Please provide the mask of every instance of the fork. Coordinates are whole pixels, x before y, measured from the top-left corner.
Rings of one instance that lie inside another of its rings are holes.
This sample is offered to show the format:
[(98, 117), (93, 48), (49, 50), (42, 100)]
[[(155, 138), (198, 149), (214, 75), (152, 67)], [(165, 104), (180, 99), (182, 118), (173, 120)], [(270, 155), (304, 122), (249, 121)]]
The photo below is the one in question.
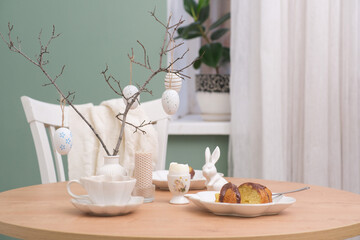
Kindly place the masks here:
[(297, 192), (307, 190), (311, 188), (308, 186), (306, 187), (305, 187), (298, 189), (287, 191), (283, 192), (275, 193), (272, 194), (273, 197), (277, 197), (282, 195), (284, 194)]

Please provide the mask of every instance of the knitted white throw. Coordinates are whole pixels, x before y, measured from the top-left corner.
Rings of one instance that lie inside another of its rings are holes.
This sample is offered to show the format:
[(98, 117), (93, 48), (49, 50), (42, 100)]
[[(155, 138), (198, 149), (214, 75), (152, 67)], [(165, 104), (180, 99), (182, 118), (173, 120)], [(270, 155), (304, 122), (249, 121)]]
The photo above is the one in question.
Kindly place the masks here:
[[(96, 175), (96, 170), (104, 164), (103, 157), (107, 154), (92, 131), (75, 111), (70, 108), (69, 115), (69, 127), (72, 133), (73, 144), (72, 149), (68, 155), (69, 180), (78, 179), (85, 176)], [(102, 102), (98, 107), (91, 104), (77, 105), (76, 107), (91, 124), (96, 130), (101, 137), (111, 155), (116, 145), (119, 135), (122, 122), (115, 117), (118, 113), (124, 111), (125, 105), (121, 98)], [(153, 164), (155, 167), (157, 157), (158, 145), (158, 139), (156, 130), (151, 124), (141, 128), (147, 132), (143, 135), (140, 131), (134, 132), (134, 126), (126, 125), (121, 145), (119, 150), (120, 164), (127, 169), (131, 177), (134, 169), (135, 155), (136, 152), (152, 152)], [(140, 105), (135, 109), (129, 111), (126, 120), (136, 126), (140, 125), (144, 120), (148, 123), (149, 119)]]

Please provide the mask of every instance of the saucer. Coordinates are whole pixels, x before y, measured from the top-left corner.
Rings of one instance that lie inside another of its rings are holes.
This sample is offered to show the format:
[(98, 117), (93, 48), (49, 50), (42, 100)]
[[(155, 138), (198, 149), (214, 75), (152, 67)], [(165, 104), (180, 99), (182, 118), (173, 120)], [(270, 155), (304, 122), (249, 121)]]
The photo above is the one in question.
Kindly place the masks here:
[[(168, 190), (168, 182), (167, 180), (168, 170), (159, 170), (153, 172), (153, 176), (152, 178), (153, 182), (156, 186), (157, 187), (161, 189)], [(205, 188), (206, 179), (203, 175), (201, 170), (193, 170), (196, 172), (192, 180), (191, 178), (190, 185), (190, 190), (200, 190)]]
[(71, 199), (71, 203), (77, 208), (81, 211), (85, 213), (100, 216), (111, 216), (124, 215), (134, 211), (144, 202), (144, 198), (139, 196), (132, 196), (128, 203), (121, 205), (106, 205), (92, 204), (89, 200), (85, 199)]

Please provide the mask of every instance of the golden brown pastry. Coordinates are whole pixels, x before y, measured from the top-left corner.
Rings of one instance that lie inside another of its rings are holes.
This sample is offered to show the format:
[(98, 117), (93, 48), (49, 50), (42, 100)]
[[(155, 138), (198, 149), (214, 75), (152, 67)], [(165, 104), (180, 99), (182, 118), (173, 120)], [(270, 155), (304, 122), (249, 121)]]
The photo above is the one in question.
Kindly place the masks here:
[(222, 188), (219, 194), (215, 194), (216, 200), (216, 202), (233, 203), (240, 203), (241, 201), (240, 193), (236, 185), (231, 183), (232, 182), (227, 182)]
[(238, 189), (240, 193), (241, 197), (241, 203), (244, 204), (255, 204), (268, 203), (272, 202), (272, 193), (267, 187), (260, 184), (251, 182), (247, 182), (240, 185)]
[(194, 169), (190, 166), (189, 167), (189, 173), (191, 177), (192, 180), (193, 178), (195, 174), (195, 173)]
[(268, 203), (272, 202), (272, 193), (267, 187), (257, 183), (248, 182), (241, 184), (238, 188), (233, 184), (229, 182), (223, 186), (220, 192), (215, 194), (215, 202), (250, 204), (257, 204)]

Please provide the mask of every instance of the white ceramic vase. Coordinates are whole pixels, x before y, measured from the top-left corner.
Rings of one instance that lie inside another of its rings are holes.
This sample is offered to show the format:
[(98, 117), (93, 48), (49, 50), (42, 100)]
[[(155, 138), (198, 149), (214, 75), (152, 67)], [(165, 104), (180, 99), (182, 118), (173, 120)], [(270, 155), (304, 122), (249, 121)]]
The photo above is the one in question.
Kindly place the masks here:
[(97, 170), (96, 175), (102, 175), (109, 176), (113, 179), (115, 179), (119, 176), (127, 176), (127, 172), (125, 168), (119, 164), (119, 156), (117, 155), (115, 156), (104, 156), (104, 165)]

